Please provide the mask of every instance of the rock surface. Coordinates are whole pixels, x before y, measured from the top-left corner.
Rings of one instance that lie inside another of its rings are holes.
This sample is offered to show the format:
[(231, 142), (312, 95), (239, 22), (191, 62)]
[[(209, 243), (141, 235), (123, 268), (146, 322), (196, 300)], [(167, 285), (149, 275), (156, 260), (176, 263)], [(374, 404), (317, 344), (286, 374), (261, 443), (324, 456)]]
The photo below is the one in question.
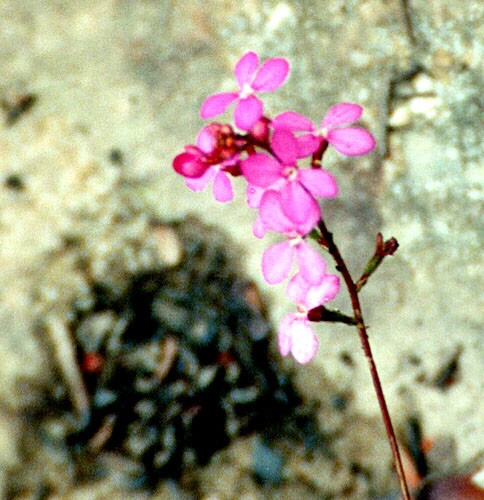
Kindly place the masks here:
[[(172, 219), (192, 213), (224, 229), (244, 252), (245, 272), (259, 283), (270, 300), (269, 311), (275, 322), (289, 309), (282, 287), (269, 289), (260, 279), (260, 257), (268, 241), (255, 241), (251, 234), (253, 214), (244, 204), (243, 188), (238, 190), (236, 202), (224, 207), (212, 201), (210, 193), (191, 194), (171, 168), (171, 159), (194, 139), (201, 124), (196, 112), (206, 95), (232, 88), (232, 65), (245, 50), (255, 50), (261, 57), (286, 56), (293, 68), (288, 84), (266, 100), (270, 113), (292, 108), (318, 121), (332, 103), (343, 101), (357, 102), (365, 106), (364, 123), (377, 137), (379, 150), (368, 158), (348, 160), (330, 152), (325, 166), (337, 176), (342, 196), (324, 204), (325, 218), (357, 275), (372, 252), (376, 231), (395, 236), (401, 244), (396, 256), (386, 262), (362, 292), (366, 320), (394, 422), (402, 436), (409, 417), (419, 418), (426, 439), (451, 439), (455, 455), (450, 464), (436, 457), (436, 473), (463, 465), (482, 452), (482, 387), (483, 359), (480, 270), (482, 239), (482, 163), (480, 159), (482, 92), (482, 2), (461, 0), (457, 10), (452, 0), (377, 1), (338, 0), (322, 2), (191, 0), (100, 1), (6, 0), (0, 4), (0, 62), (3, 70), (0, 94), (4, 118), (0, 135), (0, 293), (0, 380), (0, 483), (21, 460), (22, 412), (37, 405), (60, 370), (49, 357), (48, 340), (39, 335), (38, 324), (54, 319), (68, 320), (73, 301), (89, 304), (92, 281), (102, 281), (119, 288), (127, 274), (147, 269), (158, 262), (157, 237), (150, 228), (150, 219)], [(320, 326), (321, 350), (312, 365), (295, 370), (301, 396), (320, 403), (320, 427), (336, 436), (336, 444), (360, 473), (362, 485), (355, 498), (386, 490), (392, 480), (389, 455), (365, 360), (355, 335), (340, 327)], [(231, 490), (209, 469), (200, 473), (203, 494), (229, 498), (247, 493), (255, 498), (271, 495), (255, 485), (243, 464), (253, 445), (238, 441), (220, 461), (233, 467), (239, 483)], [(340, 477), (331, 462), (316, 464), (294, 455), (288, 475), (333, 498), (347, 498), (344, 466)], [(333, 393), (345, 394), (356, 420), (328, 419), (328, 401)], [(343, 292), (335, 305), (347, 311), (348, 303)], [(85, 485), (68, 498), (83, 498)], [(366, 434), (362, 441), (351, 441), (359, 433)]]

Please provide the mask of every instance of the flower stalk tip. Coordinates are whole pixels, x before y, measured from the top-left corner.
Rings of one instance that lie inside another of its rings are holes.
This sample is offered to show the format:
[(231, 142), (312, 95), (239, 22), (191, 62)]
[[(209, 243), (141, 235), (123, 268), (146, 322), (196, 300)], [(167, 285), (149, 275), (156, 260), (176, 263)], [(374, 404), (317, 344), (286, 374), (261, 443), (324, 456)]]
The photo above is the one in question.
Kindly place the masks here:
[(374, 254), (367, 264), (361, 276), (358, 280), (356, 284), (357, 291), (359, 292), (367, 282), (370, 277), (377, 269), (385, 257), (394, 255), (399, 246), (398, 241), (393, 237), (388, 240), (384, 241), (382, 233), (378, 232), (376, 239), (376, 246)]

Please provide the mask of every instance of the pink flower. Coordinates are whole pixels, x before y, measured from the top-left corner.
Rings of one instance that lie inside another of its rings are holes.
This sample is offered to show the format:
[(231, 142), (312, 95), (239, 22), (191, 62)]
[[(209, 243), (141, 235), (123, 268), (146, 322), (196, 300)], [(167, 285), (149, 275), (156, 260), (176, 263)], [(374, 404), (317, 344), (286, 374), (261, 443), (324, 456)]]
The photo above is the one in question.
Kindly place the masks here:
[(352, 156), (367, 154), (375, 148), (375, 138), (364, 128), (344, 126), (359, 120), (363, 111), (361, 106), (349, 103), (341, 103), (331, 107), (321, 122), (319, 131), (309, 119), (304, 116), (292, 111), (284, 112), (273, 119), (272, 124), (276, 130), (281, 128), (293, 131), (306, 131), (312, 133), (298, 137), (298, 143), (301, 151), (310, 154), (317, 149), (311, 137), (319, 138), (319, 145), (323, 139), (331, 144), (336, 150), (345, 155)]
[(300, 272), (306, 281), (312, 284), (319, 284), (325, 275), (325, 263), (321, 255), (304, 240), (304, 236), (310, 232), (319, 219), (320, 214), (319, 207), (308, 215), (308, 219), (301, 224), (297, 224), (285, 216), (281, 208), (281, 193), (269, 189), (261, 199), (259, 218), (255, 224), (262, 224), (262, 228), (255, 228), (254, 233), (272, 230), (283, 234), (287, 237), (286, 241), (273, 245), (265, 250), (262, 260), (262, 270), (265, 280), (270, 284), (276, 284), (281, 282), (288, 276), (293, 264), (294, 258), (296, 258)]
[(287, 241), (280, 243), (274, 245), (265, 250), (262, 259), (262, 272), (265, 279), (269, 284), (277, 284), (283, 281), (288, 276), (293, 264), (294, 257), (297, 258), (299, 269), (305, 280), (316, 283), (320, 281), (325, 271), (325, 264), (320, 254), (316, 251), (300, 237), (291, 237)]
[(210, 166), (205, 160), (206, 155), (199, 149), (195, 146), (191, 145), (187, 145), (184, 152), (176, 156), (173, 161), (173, 167), (176, 172), (187, 178), (196, 178), (202, 176)]
[[(256, 187), (266, 189), (277, 189), (281, 194), (281, 204), (282, 210), (286, 216), (296, 223), (304, 223), (319, 207), (314, 197), (333, 197), (337, 195), (338, 189), (334, 177), (323, 169), (299, 169), (296, 163), (299, 156), (298, 143), (291, 131), (284, 129), (275, 129), (270, 146), (277, 159), (263, 153), (256, 153), (241, 162), (241, 169), (249, 184)], [(260, 196), (260, 191), (254, 190), (255, 195)], [(255, 196), (253, 203), (255, 205), (258, 200)]]
[(259, 208), (262, 197), (266, 190), (258, 186), (248, 183), (246, 191), (247, 199), (247, 203), (249, 207), (254, 208)]
[(318, 222), (321, 214), (320, 208), (318, 204), (314, 204), (314, 210), (309, 211), (305, 220), (300, 223), (296, 223), (285, 214), (282, 208), (282, 192), (270, 189), (264, 192), (260, 202), (259, 211), (260, 218), (266, 229), (280, 233), (288, 236), (295, 235), (303, 237), (310, 233)]
[(286, 356), (291, 353), (295, 360), (301, 364), (305, 364), (309, 362), (314, 358), (319, 346), (319, 341), (309, 321), (304, 313), (288, 313), (280, 323), (278, 333), (278, 344), (279, 350), (282, 356)]
[(253, 52), (248, 52), (241, 57), (237, 63), (234, 72), (239, 88), (238, 92), (226, 92), (213, 95), (207, 98), (202, 105), (200, 115), (202, 119), (208, 119), (222, 114), (233, 102), (237, 101), (234, 113), (235, 125), (242, 130), (248, 130), (263, 116), (263, 103), (255, 96), (255, 92), (267, 92), (274, 91), (282, 85), (288, 76), (289, 64), (285, 58), (271, 58), (259, 67), (259, 57)]
[(318, 339), (307, 317), (308, 310), (331, 300), (338, 294), (340, 282), (338, 276), (329, 274), (325, 275), (320, 283), (316, 285), (312, 285), (306, 281), (301, 273), (297, 273), (291, 280), (288, 285), (286, 290), (288, 297), (295, 301), (298, 305), (298, 313), (288, 313), (280, 323), (278, 334), (278, 346), (282, 356), (286, 356), (290, 352), (297, 361), (302, 364), (307, 363), (313, 359), (317, 351), (319, 344)]
[(340, 280), (338, 276), (331, 274), (325, 274), (320, 282), (315, 285), (308, 282), (301, 273), (296, 273), (288, 284), (286, 290), (286, 295), (298, 305), (307, 311), (320, 305), (322, 305), (335, 298), (339, 291), (340, 285)]
[(223, 203), (231, 201), (234, 196), (232, 185), (229, 177), (220, 165), (209, 167), (203, 175), (197, 178), (186, 178), (185, 183), (190, 190), (195, 191), (202, 191), (207, 187), (209, 183), (213, 181), (213, 193), (215, 200)]
[(196, 146), (191, 145), (185, 146), (185, 152), (175, 157), (173, 167), (176, 172), (185, 177), (185, 183), (192, 191), (200, 191), (205, 189), (209, 183), (213, 180), (213, 193), (216, 200), (222, 202), (233, 200), (233, 191), (227, 171), (234, 171), (239, 159), (238, 144), (235, 138), (235, 134), (230, 126), (213, 123), (201, 129), (197, 137)]

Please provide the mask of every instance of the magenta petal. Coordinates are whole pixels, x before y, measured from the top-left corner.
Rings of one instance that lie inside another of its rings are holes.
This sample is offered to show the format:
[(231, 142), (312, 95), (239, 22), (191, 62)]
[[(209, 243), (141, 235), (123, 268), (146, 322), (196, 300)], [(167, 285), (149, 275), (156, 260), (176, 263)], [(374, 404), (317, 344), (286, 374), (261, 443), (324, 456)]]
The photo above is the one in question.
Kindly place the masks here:
[(301, 276), (304, 280), (313, 285), (317, 285), (321, 283), (325, 275), (326, 267), (326, 263), (319, 253), (315, 250), (306, 242), (302, 242), (296, 247), (298, 265)]
[(285, 315), (279, 325), (278, 334), (278, 347), (280, 352), (282, 356), (287, 356), (291, 350), (292, 344), (292, 325), (295, 319), (295, 313), (290, 313)]
[(292, 132), (286, 129), (276, 129), (273, 134), (271, 142), (271, 147), (276, 156), (280, 159), (283, 164), (290, 166), (295, 165), (298, 155), (298, 143)]
[(319, 346), (319, 341), (311, 325), (307, 319), (301, 318), (296, 318), (290, 326), (291, 334), (291, 353), (295, 360), (301, 364), (305, 364), (312, 360), (316, 354)]
[(219, 170), (216, 175), (214, 180), (213, 189), (214, 198), (220, 202), (227, 202), (232, 200), (234, 196), (232, 187), (231, 182), (228, 175), (223, 171)]
[(248, 97), (239, 100), (235, 108), (234, 115), (234, 120), (236, 125), (239, 129), (247, 131), (263, 116), (263, 103), (256, 97), (252, 95)]
[(217, 168), (208, 168), (206, 172), (201, 176), (197, 178), (186, 178), (185, 183), (190, 190), (194, 191), (200, 191), (204, 190), (209, 183), (213, 180), (217, 172)]
[(298, 131), (313, 131), (315, 128), (313, 123), (306, 117), (298, 113), (292, 111), (288, 111), (280, 114), (275, 117), (272, 121), (272, 126), (275, 128), (285, 128), (293, 132)]
[(286, 296), (290, 299), (295, 303), (299, 305), (306, 305), (306, 297), (311, 285), (305, 281), (301, 274), (302, 273), (297, 272), (291, 279), (288, 284), (286, 288)]
[(293, 182), (289, 182), (280, 190), (281, 196), (281, 207), (284, 214), (292, 221), (298, 225), (298, 233), (304, 235), (311, 231), (319, 219), (321, 213), (319, 205), (314, 198), (297, 180)]
[(197, 178), (203, 175), (207, 169), (207, 165), (202, 162), (199, 157), (190, 153), (185, 152), (178, 155), (174, 158), (173, 163), (173, 167), (176, 172), (185, 177), (190, 178)]
[(298, 173), (298, 179), (313, 196), (327, 198), (335, 197), (338, 193), (338, 188), (334, 177), (328, 172), (322, 169), (301, 169)]
[(267, 229), (281, 233), (288, 233), (294, 230), (294, 223), (287, 218), (282, 211), (280, 204), (280, 193), (270, 190), (265, 192), (261, 200), (259, 212), (261, 220)]
[(305, 299), (304, 305), (309, 309), (325, 304), (336, 297), (340, 287), (340, 281), (338, 276), (330, 274), (324, 276), (323, 281), (318, 285), (309, 288)]
[(259, 187), (266, 188), (281, 178), (282, 165), (274, 159), (263, 153), (257, 153), (250, 156), (241, 162), (241, 166), (242, 172), (246, 179), (249, 183)]
[(255, 209), (259, 208), (262, 197), (266, 189), (254, 185), (249, 183), (246, 190), (247, 202), (248, 206)]
[(185, 145), (185, 153), (189, 153), (194, 156), (200, 157), (204, 156), (203, 155), (198, 147), (194, 145), (188, 144), (190, 145)]
[(298, 147), (298, 158), (305, 158), (311, 155), (318, 150), (321, 144), (322, 138), (315, 136), (311, 134), (306, 134), (300, 136), (296, 138)]
[(245, 83), (250, 83), (251, 80), (259, 64), (259, 60), (257, 54), (253, 52), (248, 52), (242, 56), (237, 63), (234, 71), (235, 77), (239, 85), (240, 89), (242, 89)]
[(375, 140), (371, 134), (366, 130), (362, 128), (352, 127), (330, 130), (327, 136), (327, 141), (339, 152), (345, 155), (350, 156), (363, 155), (368, 153), (375, 148)]
[(275, 90), (281, 86), (287, 78), (289, 71), (289, 64), (287, 60), (283, 58), (273, 58), (266, 61), (257, 72), (254, 80), (251, 86), (256, 91), (266, 92)]
[(207, 98), (203, 103), (200, 110), (200, 117), (203, 119), (208, 119), (221, 114), (224, 113), (231, 103), (238, 98), (239, 94), (237, 93), (218, 93), (220, 94), (215, 94)]
[(323, 119), (321, 124), (321, 128), (332, 128), (336, 126), (351, 123), (356, 121), (360, 118), (363, 111), (362, 107), (356, 104), (348, 103), (342, 103), (332, 106), (328, 111)]
[(282, 282), (288, 275), (291, 269), (295, 252), (295, 248), (287, 241), (268, 247), (264, 253), (262, 259), (262, 272), (265, 279), (269, 284), (276, 284)]
[(261, 219), (258, 215), (256, 219), (254, 222), (253, 229), (253, 235), (260, 239), (264, 237), (267, 231), (267, 229)]
[(213, 134), (210, 125), (202, 128), (198, 134), (196, 142), (198, 147), (203, 153), (208, 154), (212, 153), (216, 145), (217, 141)]

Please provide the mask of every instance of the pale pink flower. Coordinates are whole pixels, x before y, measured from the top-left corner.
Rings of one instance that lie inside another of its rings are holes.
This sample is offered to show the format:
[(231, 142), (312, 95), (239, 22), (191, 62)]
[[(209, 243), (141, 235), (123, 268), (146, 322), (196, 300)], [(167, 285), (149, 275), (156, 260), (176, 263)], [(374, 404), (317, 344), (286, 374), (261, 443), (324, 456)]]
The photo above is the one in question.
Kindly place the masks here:
[(266, 189), (260, 187), (252, 184), (248, 183), (246, 188), (247, 202), (248, 206), (252, 208), (259, 208), (262, 197)]
[(254, 228), (254, 233), (270, 230), (284, 234), (288, 238), (284, 242), (273, 245), (265, 250), (262, 259), (262, 270), (265, 280), (270, 284), (276, 284), (282, 282), (289, 274), (293, 265), (294, 258), (296, 257), (300, 273), (306, 281), (313, 284), (319, 284), (325, 275), (325, 262), (321, 255), (304, 240), (304, 236), (313, 229), (320, 217), (319, 207), (309, 214), (309, 218), (301, 224), (297, 224), (285, 216), (281, 208), (281, 193), (270, 190), (264, 194), (261, 201), (259, 215), (256, 225), (261, 224), (263, 228)]
[(321, 145), (321, 140), (325, 140), (341, 153), (348, 156), (364, 155), (375, 149), (375, 140), (369, 131), (363, 128), (345, 126), (359, 120), (363, 111), (362, 107), (356, 104), (348, 103), (340, 103), (331, 107), (321, 122), (319, 129), (308, 118), (293, 111), (287, 111), (274, 118), (271, 125), (276, 129), (283, 128), (293, 132), (300, 131), (311, 132), (298, 138), (298, 146), (300, 150), (308, 155), (317, 150), (319, 144), (314, 142), (314, 138), (318, 138)]
[(315, 356), (319, 346), (319, 341), (309, 321), (304, 313), (288, 313), (282, 320), (279, 326), (278, 335), (278, 344), (279, 350), (282, 356), (286, 356), (291, 353), (295, 360), (301, 364), (305, 364), (311, 361)]
[(319, 253), (315, 250), (301, 237), (290, 237), (284, 242), (273, 245), (265, 250), (262, 259), (262, 272), (265, 279), (269, 284), (277, 284), (286, 279), (290, 272), (294, 261), (294, 257), (296, 257), (300, 272), (306, 280), (317, 283), (325, 273), (325, 263)]
[(242, 130), (249, 130), (263, 115), (263, 104), (260, 99), (255, 96), (256, 92), (268, 92), (276, 90), (285, 82), (289, 72), (289, 64), (285, 58), (271, 58), (260, 66), (257, 54), (253, 52), (248, 52), (241, 57), (237, 63), (234, 72), (239, 88), (237, 92), (226, 92), (213, 95), (207, 98), (202, 105), (200, 115), (202, 119), (209, 119), (224, 113), (232, 103), (236, 101), (234, 116), (236, 126)]
[(316, 307), (324, 304), (335, 298), (339, 291), (340, 287), (340, 280), (338, 276), (331, 274), (325, 274), (320, 282), (316, 284), (312, 284), (306, 280), (302, 273), (296, 273), (289, 282), (286, 289), (286, 295), (300, 307), (303, 307), (307, 311)]
[[(276, 157), (272, 157), (264, 153), (257, 153), (250, 156), (241, 162), (241, 169), (250, 186), (265, 189), (277, 189), (281, 194), (281, 204), (282, 210), (286, 216), (296, 223), (304, 223), (319, 207), (314, 197), (325, 197), (330, 198), (336, 196), (338, 192), (336, 181), (330, 173), (322, 169), (299, 169), (296, 163), (299, 157), (297, 140), (289, 130), (278, 129), (274, 131), (271, 143), (271, 149)], [(251, 206), (257, 205), (257, 196), (260, 196), (260, 191), (255, 190), (255, 196)], [(248, 198), (250, 205), (252, 201)]]
[(288, 284), (286, 292), (289, 297), (297, 303), (299, 312), (287, 314), (283, 319), (280, 324), (278, 332), (278, 345), (281, 355), (285, 356), (290, 353), (299, 363), (303, 364), (307, 363), (313, 359), (317, 351), (319, 344), (318, 339), (307, 317), (308, 310), (323, 304), (334, 298), (338, 294), (340, 283), (338, 276), (329, 274), (325, 275), (320, 283), (316, 285), (307, 282), (301, 272), (297, 273)]

